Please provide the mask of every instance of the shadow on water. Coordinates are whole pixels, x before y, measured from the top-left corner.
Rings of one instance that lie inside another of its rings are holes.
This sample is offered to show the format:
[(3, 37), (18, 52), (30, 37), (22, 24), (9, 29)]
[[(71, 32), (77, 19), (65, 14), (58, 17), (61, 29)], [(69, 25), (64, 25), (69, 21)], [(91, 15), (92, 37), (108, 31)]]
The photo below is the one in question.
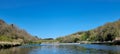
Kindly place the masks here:
[(40, 48), (40, 46), (36, 45), (23, 45), (25, 46), (16, 47), (3, 49), (0, 49), (0, 54), (30, 54), (28, 53), (34, 49)]
[(120, 46), (105, 45), (101, 45), (87, 44), (78, 44), (72, 45), (74, 44), (70, 45), (61, 45), (47, 44), (43, 44), (39, 45), (28, 45), (17, 47), (5, 49), (1, 49), (0, 52), (0, 54), (120, 54)]

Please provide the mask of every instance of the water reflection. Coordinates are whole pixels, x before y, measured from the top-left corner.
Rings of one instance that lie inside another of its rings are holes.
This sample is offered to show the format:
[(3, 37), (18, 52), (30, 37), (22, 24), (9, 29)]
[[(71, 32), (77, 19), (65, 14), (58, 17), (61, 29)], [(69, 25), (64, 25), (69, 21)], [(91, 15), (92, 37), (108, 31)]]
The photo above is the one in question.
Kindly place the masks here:
[(6, 49), (2, 49), (0, 50), (0, 54), (120, 54), (120, 46), (116, 46), (104, 45), (100, 45), (86, 44), (82, 44), (76, 45), (78, 44), (72, 45), (58, 45), (48, 44), (44, 44), (42, 45), (30, 45), (17, 47)]
[(40, 48), (41, 47), (37, 47), (34, 45), (26, 45), (28, 46), (23, 46), (10, 48), (6, 49), (0, 49), (0, 54), (30, 54), (28, 53), (34, 49)]
[[(83, 47), (87, 49), (94, 49), (96, 52), (98, 54), (98, 53), (102, 53), (103, 51), (103, 54), (120, 54), (120, 46), (116, 45), (104, 45), (92, 44), (81, 44), (77, 46)], [(91, 50), (90, 52), (92, 52)]]

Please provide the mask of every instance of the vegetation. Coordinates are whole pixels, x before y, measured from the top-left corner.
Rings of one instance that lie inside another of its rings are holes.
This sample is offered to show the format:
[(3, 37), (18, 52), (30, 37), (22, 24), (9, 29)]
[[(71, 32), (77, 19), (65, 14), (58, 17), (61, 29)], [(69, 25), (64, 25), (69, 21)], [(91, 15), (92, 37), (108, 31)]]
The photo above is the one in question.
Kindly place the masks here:
[(31, 41), (27, 43), (29, 44), (41, 44), (41, 41), (39, 40), (37, 41)]
[(44, 38), (46, 39), (42, 39), (45, 40), (55, 40), (52, 38)]
[(39, 40), (41, 43), (56, 43), (57, 41), (55, 39), (51, 38), (47, 38)]
[(80, 40), (80, 36), (75, 36), (71, 35), (71, 36), (60, 37), (55, 40), (57, 40), (62, 43), (72, 43), (76, 42)]
[(0, 20), (0, 41), (10, 41), (12, 42), (17, 41), (23, 43), (35, 44), (36, 43), (40, 44), (42, 42), (47, 42), (49, 43), (54, 42), (58, 42), (58, 41), (62, 43), (74, 43), (84, 41), (101, 41), (99, 42), (108, 41), (112, 41), (116, 40), (117, 37), (117, 40), (120, 40), (120, 20), (113, 22), (106, 23), (106, 24), (95, 29), (94, 29), (87, 31), (83, 31), (79, 32), (69, 35), (68, 35), (64, 37), (59, 37), (55, 39), (57, 40), (55, 40), (52, 38), (41, 39), (41, 40), (36, 36), (34, 36), (34, 37), (25, 31), (26, 30), (20, 29), (13, 24), (8, 24), (2, 20)]
[(117, 38), (115, 37), (120, 37), (120, 20), (118, 20), (118, 21), (106, 23), (106, 24), (95, 29), (90, 30), (88, 31), (78, 32), (64, 37), (60, 37), (55, 40), (58, 40), (60, 42), (65, 42), (63, 43), (69, 42), (73, 42), (86, 41), (101, 41), (99, 42), (108, 41), (113, 41)]
[(30, 42), (39, 40), (36, 36), (34, 37), (28, 33), (23, 29), (19, 29), (18, 27), (13, 24), (8, 24), (2, 20), (0, 20), (0, 41), (18, 41), (22, 43), (29, 43)]
[(0, 41), (12, 41), (12, 39), (6, 36), (0, 36)]

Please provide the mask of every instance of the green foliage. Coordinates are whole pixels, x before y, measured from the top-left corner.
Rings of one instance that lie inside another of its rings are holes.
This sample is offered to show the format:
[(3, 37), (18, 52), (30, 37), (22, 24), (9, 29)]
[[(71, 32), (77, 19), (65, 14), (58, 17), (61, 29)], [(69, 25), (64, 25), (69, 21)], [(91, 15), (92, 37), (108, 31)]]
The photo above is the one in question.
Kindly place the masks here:
[[(120, 37), (120, 20), (116, 21), (112, 23), (107, 23), (104, 25), (92, 30), (86, 31), (82, 32), (84, 31), (80, 32), (79, 32), (63, 37), (57, 38), (57, 40), (59, 40), (61, 42), (72, 42), (85, 41), (102, 41), (100, 42), (105, 41), (111, 41), (115, 40), (116, 37)], [(77, 38), (77, 39), (76, 40), (76, 38)]]
[(58, 41), (62, 43), (74, 43), (79, 41), (79, 39), (80, 41), (79, 36), (76, 36), (72, 35), (70, 36), (60, 37), (56, 39)]
[(102, 26), (97, 28), (92, 31), (91, 30), (91, 35), (88, 35), (91, 37), (88, 39), (96, 41), (112, 41), (116, 38), (114, 37), (120, 36), (120, 21), (115, 21), (117, 22), (109, 23), (108, 23)]
[(41, 41), (30, 41), (27, 43), (32, 44), (41, 44)]
[(43, 40), (55, 40), (52, 38), (46, 38)]
[(17, 40), (18, 39), (22, 39), (24, 43), (28, 43), (30, 41), (35, 41), (39, 39), (36, 37), (34, 37), (28, 33), (24, 30), (23, 29), (19, 29), (18, 27), (13, 24), (8, 24), (2, 20), (0, 18), (0, 34), (1, 38), (0, 36), (0, 41), (4, 41), (8, 40), (8, 41), (12, 39), (13, 41), (13, 39)]
[(83, 41), (87, 40), (89, 37), (86, 33), (82, 33), (84, 34), (81, 34), (80, 40)]
[(74, 38), (74, 41), (75, 43), (79, 41), (81, 39), (77, 38)]
[(0, 36), (0, 41), (12, 41), (12, 39), (6, 36)]
[(91, 37), (87, 40), (90, 41), (95, 41), (96, 40), (96, 36), (89, 36)]

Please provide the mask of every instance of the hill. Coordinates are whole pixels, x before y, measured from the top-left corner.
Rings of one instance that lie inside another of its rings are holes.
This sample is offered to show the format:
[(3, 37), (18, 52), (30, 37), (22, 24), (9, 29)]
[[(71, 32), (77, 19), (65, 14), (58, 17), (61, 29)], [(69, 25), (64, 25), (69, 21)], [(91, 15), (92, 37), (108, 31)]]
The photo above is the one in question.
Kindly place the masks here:
[(78, 32), (64, 37), (60, 37), (56, 39), (60, 42), (73, 42), (86, 41), (98, 41), (102, 42), (105, 41), (109, 41), (120, 40), (120, 20), (118, 20), (118, 21), (106, 23), (106, 24), (95, 29), (94, 29), (87, 31)]
[(29, 42), (38, 40), (38, 38), (34, 37), (28, 33), (23, 29), (18, 28), (16, 25), (12, 24), (8, 24), (4, 21), (0, 19), (0, 41), (14, 41), (18, 42), (27, 43)]

